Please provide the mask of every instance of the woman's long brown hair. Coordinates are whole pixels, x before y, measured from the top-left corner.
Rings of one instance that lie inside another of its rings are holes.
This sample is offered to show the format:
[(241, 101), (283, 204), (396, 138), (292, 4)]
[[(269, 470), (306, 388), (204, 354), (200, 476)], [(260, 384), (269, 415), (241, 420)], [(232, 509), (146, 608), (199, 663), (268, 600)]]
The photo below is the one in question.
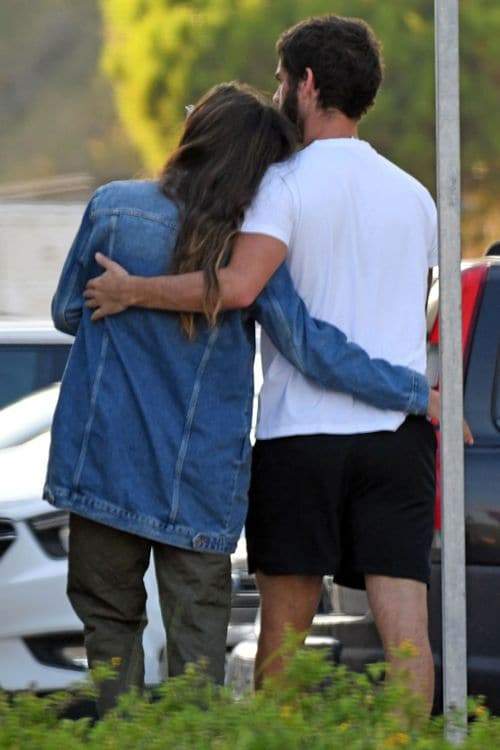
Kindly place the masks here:
[[(235, 83), (225, 83), (212, 88), (196, 105), (187, 118), (179, 145), (166, 163), (160, 181), (163, 192), (177, 204), (180, 214), (180, 227), (175, 248), (172, 272), (181, 273), (203, 270), (207, 290), (204, 299), (204, 312), (211, 325), (215, 325), (220, 306), (220, 294), (217, 271), (228, 258), (232, 241), (240, 226), (245, 210), (250, 204), (268, 166), (291, 155), (296, 147), (293, 125), (259, 94), (249, 87)], [(185, 312), (181, 316), (183, 328), (192, 339), (195, 332), (195, 314)]]

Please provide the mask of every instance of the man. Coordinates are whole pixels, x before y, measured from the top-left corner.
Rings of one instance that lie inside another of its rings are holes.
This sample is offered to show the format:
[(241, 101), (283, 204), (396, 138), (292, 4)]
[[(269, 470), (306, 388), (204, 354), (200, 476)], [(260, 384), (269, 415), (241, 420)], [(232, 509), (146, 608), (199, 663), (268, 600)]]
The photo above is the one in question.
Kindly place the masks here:
[[(351, 397), (318, 388), (289, 366), (264, 335), (262, 345), (264, 376), (253, 468), (247, 534), (250, 569), (256, 572), (263, 607), (256, 667), (256, 683), (283, 668), (278, 652), (287, 624), (298, 632), (306, 632), (317, 608), (323, 574), (333, 573), (338, 582), (365, 587), (391, 670), (399, 669), (392, 650), (409, 639), (419, 653), (409, 662), (412, 688), (423, 697), (426, 712), (432, 705), (434, 673), (427, 628), (427, 591), (433, 522), (435, 441), (431, 425), (423, 418), (406, 418), (404, 413), (372, 408)], [(342, 328), (373, 356), (381, 356), (425, 372), (425, 307), (428, 271), (437, 262), (435, 205), (422, 185), (357, 138), (358, 122), (375, 100), (382, 77), (379, 44), (365, 22), (331, 15), (309, 19), (286, 31), (277, 43), (279, 86), (274, 99), (298, 128), (305, 148), (286, 164), (270, 168), (246, 217), (229, 265), (219, 274), (223, 307), (248, 306), (285, 256), (297, 289), (315, 315)], [(146, 279), (128, 276), (121, 268), (101, 258), (107, 273), (90, 283), (86, 296), (96, 319), (134, 305), (182, 310), (199, 310), (204, 281), (196, 275)]]
[[(422, 695), (429, 710), (432, 703), (434, 674), (427, 628), (427, 591), (434, 496), (434, 437), (430, 424), (392, 412), (380, 412), (340, 394), (320, 393), (293, 372), (265, 342), (264, 351), (268, 377), (264, 384), (247, 527), (250, 565), (257, 570), (262, 599), (262, 633), (256, 667), (270, 674), (281, 666), (268, 661), (280, 644), (283, 627), (289, 621), (296, 630), (306, 630), (314, 616), (321, 584), (320, 572), (334, 569), (338, 583), (357, 586), (356, 574), (364, 576), (369, 602), (389, 661), (398, 669), (391, 651), (404, 640), (411, 640), (419, 652), (411, 666), (413, 688)], [(375, 353), (423, 371), (425, 367), (425, 309), (428, 269), (437, 263), (435, 206), (424, 188), (357, 138), (357, 123), (374, 101), (382, 76), (378, 42), (363, 22), (329, 17), (304, 22), (284, 33), (278, 43), (278, 103), (300, 129), (306, 147), (289, 171), (273, 169), (247, 215), (242, 231), (268, 231), (286, 242), (292, 277), (311, 312), (347, 330), (348, 336)], [(280, 499), (286, 531), (276, 556), (269, 532), (273, 513), (280, 513)], [(281, 384), (286, 377), (285, 394), (279, 394), (272, 378), (279, 368)], [(308, 514), (302, 513), (301, 493), (308, 501)], [(294, 549), (292, 562), (286, 560), (285, 549)], [(285, 588), (280, 574), (292, 575)], [(282, 191), (279, 205), (272, 197)]]

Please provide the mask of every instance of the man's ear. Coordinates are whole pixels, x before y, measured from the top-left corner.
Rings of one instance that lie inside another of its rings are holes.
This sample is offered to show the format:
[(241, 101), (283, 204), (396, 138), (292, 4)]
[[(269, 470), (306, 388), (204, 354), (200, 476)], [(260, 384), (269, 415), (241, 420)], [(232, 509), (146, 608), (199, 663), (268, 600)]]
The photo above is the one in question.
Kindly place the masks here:
[(317, 96), (317, 90), (315, 78), (313, 71), (310, 67), (306, 67), (305, 71), (301, 80), (303, 93), (305, 94)]

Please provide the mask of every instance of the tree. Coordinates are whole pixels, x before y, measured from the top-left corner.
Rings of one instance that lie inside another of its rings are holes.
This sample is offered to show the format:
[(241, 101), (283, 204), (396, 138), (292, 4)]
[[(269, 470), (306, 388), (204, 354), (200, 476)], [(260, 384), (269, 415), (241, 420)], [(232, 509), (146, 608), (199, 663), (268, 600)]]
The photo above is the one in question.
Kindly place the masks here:
[[(210, 86), (222, 80), (240, 79), (268, 91), (273, 89), (273, 74), (276, 63), (274, 48), (276, 38), (283, 29), (308, 16), (332, 11), (330, 0), (173, 0), (101, 0), (105, 32), (103, 64), (114, 85), (120, 117), (148, 168), (157, 169), (177, 140), (186, 105), (193, 102)], [(415, 0), (409, 4), (396, 0), (336, 0), (335, 13), (365, 18), (383, 42), (386, 70), (385, 81), (375, 107), (363, 123), (361, 133), (378, 149), (420, 179), (433, 191), (435, 181), (434, 53), (433, 0)], [(461, 0), (461, 58), (463, 181), (466, 195), (482, 195), (483, 199), (498, 189), (500, 181), (500, 139), (497, 132), (500, 115), (496, 45), (500, 34), (500, 6), (493, 0)]]

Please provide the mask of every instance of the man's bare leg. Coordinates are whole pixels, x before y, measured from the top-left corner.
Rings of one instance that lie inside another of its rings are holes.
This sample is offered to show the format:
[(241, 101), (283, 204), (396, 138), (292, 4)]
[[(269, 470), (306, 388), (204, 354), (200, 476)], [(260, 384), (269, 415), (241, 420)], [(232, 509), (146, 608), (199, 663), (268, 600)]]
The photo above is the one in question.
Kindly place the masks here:
[[(365, 579), (369, 602), (384, 648), (386, 659), (390, 665), (390, 673), (393, 675), (403, 671), (408, 671), (410, 676), (410, 687), (414, 692), (422, 697), (424, 711), (429, 715), (431, 710), (434, 696), (434, 668), (428, 633), (427, 588), (425, 584), (414, 580), (381, 576), (367, 575)], [(418, 652), (415, 656), (403, 661), (394, 657), (393, 650), (405, 642), (411, 642)]]
[(264, 678), (282, 672), (284, 665), (283, 655), (277, 653), (283, 644), (284, 636), (288, 625), (296, 633), (306, 633), (317, 610), (321, 593), (322, 576), (290, 576), (286, 575), (272, 576), (257, 571), (256, 577), (261, 599), (261, 627), (255, 665), (255, 688), (260, 689)]

